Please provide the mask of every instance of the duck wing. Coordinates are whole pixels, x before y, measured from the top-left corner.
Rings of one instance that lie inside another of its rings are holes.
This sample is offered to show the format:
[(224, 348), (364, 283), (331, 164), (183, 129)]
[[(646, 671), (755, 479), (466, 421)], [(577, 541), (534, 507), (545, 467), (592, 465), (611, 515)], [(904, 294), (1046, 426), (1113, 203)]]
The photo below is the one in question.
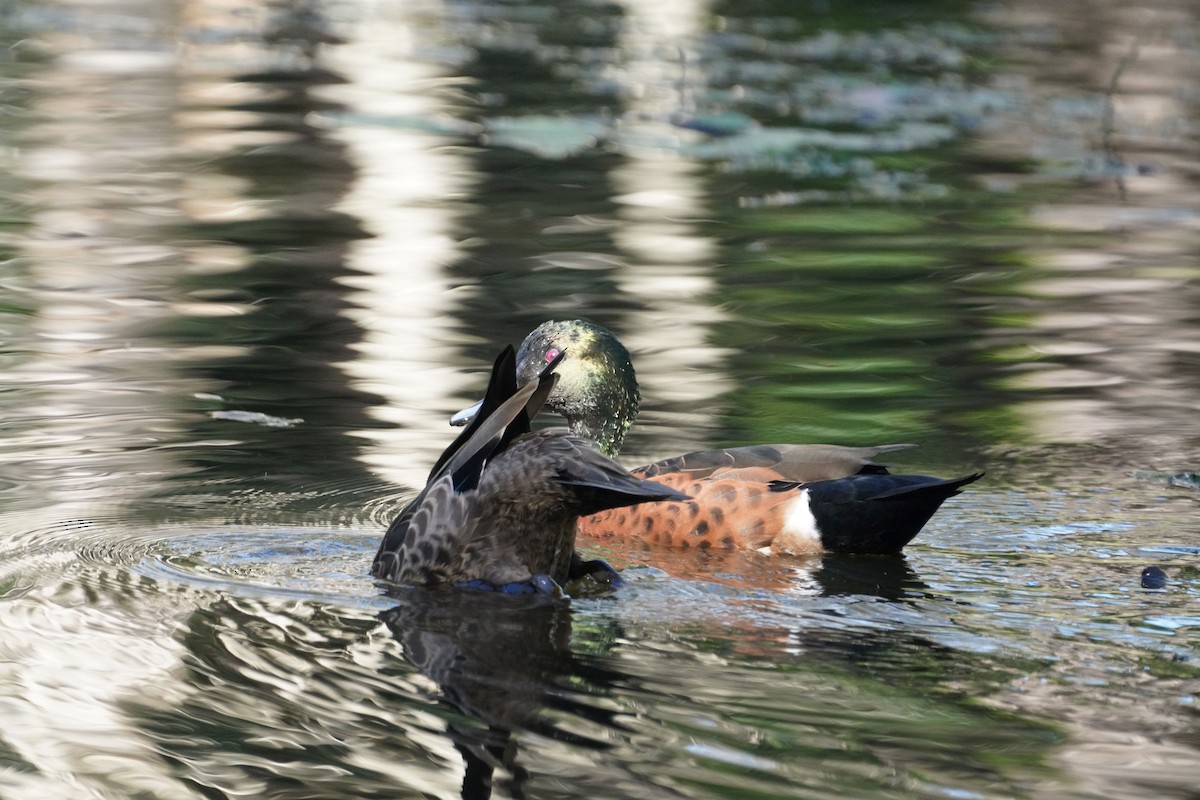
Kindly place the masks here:
[(515, 352), (510, 344), (502, 350), (494, 363), (485, 395), (474, 418), (442, 453), (433, 466), (427, 479), (427, 483), (432, 482), (446, 464), (463, 446), (504, 401), (517, 392), (515, 369)]
[(687, 501), (690, 496), (667, 486), (632, 474), (614, 461), (600, 453), (590, 442), (574, 437), (551, 434), (546, 437), (546, 445), (561, 450), (560, 461), (553, 482), (567, 489), (574, 497), (580, 516), (590, 515), (603, 510), (628, 506), (651, 501)]
[(776, 480), (799, 482), (834, 479), (859, 474), (887, 474), (887, 467), (872, 460), (883, 453), (912, 448), (914, 444), (895, 444), (867, 447), (850, 447), (822, 444), (801, 445), (795, 444), (772, 445), (757, 445), (689, 453), (641, 467), (633, 472), (648, 478), (676, 473), (686, 474), (689, 479), (714, 478), (744, 479), (753, 481)]
[(507, 448), (515, 438), (531, 430), (531, 423), (552, 390), (558, 377), (553, 371), (564, 353), (547, 363), (536, 379), (519, 388), (516, 387), (514, 350), (510, 344), (501, 353), (494, 365), (491, 379), (479, 412), (471, 423), (439, 458), (429, 477), (429, 484), (445, 473), (451, 474), (456, 491), (465, 491), (476, 487), (486, 462)]
[[(487, 391), (475, 418), (438, 458), (422, 491), (405, 506), (386, 531), (372, 565), (372, 575), (386, 577), (391, 574), (396, 555), (405, 541), (418, 511), (424, 509), (427, 516), (431, 508), (447, 514), (465, 513), (467, 504), (456, 501), (453, 496), (477, 487), (487, 461), (499, 454), (518, 436), (529, 431), (532, 420), (551, 391), (556, 377), (552, 371), (562, 356), (548, 363), (536, 380), (518, 389), (516, 385), (514, 350), (510, 344), (501, 352), (494, 363)], [(439, 488), (446, 475), (450, 476), (449, 489)]]

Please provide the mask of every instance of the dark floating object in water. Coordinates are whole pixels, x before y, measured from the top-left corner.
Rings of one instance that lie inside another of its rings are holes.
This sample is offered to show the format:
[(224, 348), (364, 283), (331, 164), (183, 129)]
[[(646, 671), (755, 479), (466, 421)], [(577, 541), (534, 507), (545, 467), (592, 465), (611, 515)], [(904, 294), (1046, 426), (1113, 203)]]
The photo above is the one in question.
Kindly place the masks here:
[(1166, 573), (1159, 566), (1148, 566), (1143, 569), (1141, 573), (1140, 582), (1141, 587), (1147, 589), (1161, 589), (1165, 587), (1168, 581)]
[(1145, 480), (1173, 486), (1188, 488), (1200, 488), (1200, 472), (1188, 471), (1173, 473), (1156, 472), (1147, 470), (1138, 470), (1133, 472), (1133, 477), (1141, 480)]

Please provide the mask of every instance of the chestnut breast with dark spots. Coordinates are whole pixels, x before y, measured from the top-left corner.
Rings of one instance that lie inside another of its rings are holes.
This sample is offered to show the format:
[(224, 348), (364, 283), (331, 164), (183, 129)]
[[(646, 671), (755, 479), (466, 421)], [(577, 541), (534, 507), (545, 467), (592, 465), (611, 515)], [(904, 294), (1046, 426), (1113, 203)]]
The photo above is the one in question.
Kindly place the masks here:
[(754, 482), (717, 476), (696, 480), (685, 474), (656, 475), (654, 480), (690, 496), (691, 500), (683, 502), (660, 502), (602, 512), (580, 519), (577, 531), (581, 536), (610, 540), (634, 540), (664, 546), (724, 549), (755, 549), (770, 545), (776, 534), (783, 527), (787, 502), (797, 499), (798, 491), (771, 492), (765, 482)]

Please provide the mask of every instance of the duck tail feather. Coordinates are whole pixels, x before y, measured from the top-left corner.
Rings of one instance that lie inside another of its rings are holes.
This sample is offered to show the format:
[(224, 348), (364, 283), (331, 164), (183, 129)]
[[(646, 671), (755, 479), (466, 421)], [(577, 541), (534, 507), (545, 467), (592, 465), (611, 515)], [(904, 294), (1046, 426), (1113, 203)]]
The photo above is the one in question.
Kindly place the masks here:
[(459, 492), (470, 490), (477, 485), (485, 464), (500, 448), (506, 431), (522, 412), (527, 401), (537, 388), (537, 384), (530, 382), (502, 404), (493, 414), (482, 420), (478, 429), (446, 463), (444, 470), (451, 474), (455, 490)]
[(580, 516), (586, 516), (610, 509), (629, 506), (647, 502), (669, 501), (680, 502), (690, 500), (690, 496), (652, 481), (633, 478), (628, 482), (594, 483), (576, 481), (562, 482), (570, 488), (578, 503), (578, 512)]
[(565, 350), (547, 363), (537, 377), (537, 387), (515, 420), (506, 429), (499, 446), (498, 451), (504, 450), (515, 438), (532, 430), (532, 422), (545, 404), (550, 394), (557, 384), (559, 377), (553, 370), (566, 354)]
[(438, 458), (430, 472), (427, 482), (431, 482), (442, 473), (443, 469), (455, 454), (459, 452), (485, 421), (499, 408), (502, 403), (517, 391), (515, 367), (515, 352), (512, 346), (508, 345), (501, 352), (494, 363), (487, 389), (478, 411), (472, 420)]
[[(449, 459), (443, 468), (451, 474), (455, 490), (459, 492), (470, 490), (477, 486), (486, 462), (507, 447), (515, 437), (530, 431), (531, 408), (534, 414), (545, 401), (558, 378), (553, 369), (561, 359), (561, 355), (547, 364), (536, 379), (517, 389), (490, 413), (485, 414), (487, 402), (476, 419), (478, 425), (473, 433)], [(504, 357), (511, 355), (512, 349), (510, 345), (497, 361), (495, 369), (511, 373), (512, 384), (515, 384), (515, 360)], [(509, 386), (506, 375), (501, 385)]]

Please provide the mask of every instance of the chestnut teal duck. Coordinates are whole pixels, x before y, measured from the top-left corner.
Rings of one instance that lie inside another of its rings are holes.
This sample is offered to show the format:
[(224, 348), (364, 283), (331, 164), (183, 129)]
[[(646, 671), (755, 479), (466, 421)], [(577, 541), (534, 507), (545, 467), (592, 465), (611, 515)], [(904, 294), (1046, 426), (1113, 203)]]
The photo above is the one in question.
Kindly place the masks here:
[[(912, 447), (909, 443), (857, 448), (822, 444), (777, 444), (746, 446), (685, 454), (632, 470), (635, 476), (654, 480), (690, 496), (690, 500), (649, 504), (582, 515), (577, 532), (587, 538), (683, 547), (760, 550), (765, 553), (812, 554), (831, 552), (884, 554), (901, 552), (946, 500), (982, 476), (982, 472), (951, 479), (914, 475), (894, 475), (874, 460), (882, 454)], [(517, 378), (528, 380), (553, 361), (560, 379), (547, 396), (546, 406), (564, 416), (571, 434), (593, 441), (608, 456), (615, 456), (639, 409), (640, 393), (629, 352), (609, 330), (584, 320), (545, 322), (528, 335), (517, 352)], [(465, 424), (479, 405), (455, 415), (453, 424)]]

